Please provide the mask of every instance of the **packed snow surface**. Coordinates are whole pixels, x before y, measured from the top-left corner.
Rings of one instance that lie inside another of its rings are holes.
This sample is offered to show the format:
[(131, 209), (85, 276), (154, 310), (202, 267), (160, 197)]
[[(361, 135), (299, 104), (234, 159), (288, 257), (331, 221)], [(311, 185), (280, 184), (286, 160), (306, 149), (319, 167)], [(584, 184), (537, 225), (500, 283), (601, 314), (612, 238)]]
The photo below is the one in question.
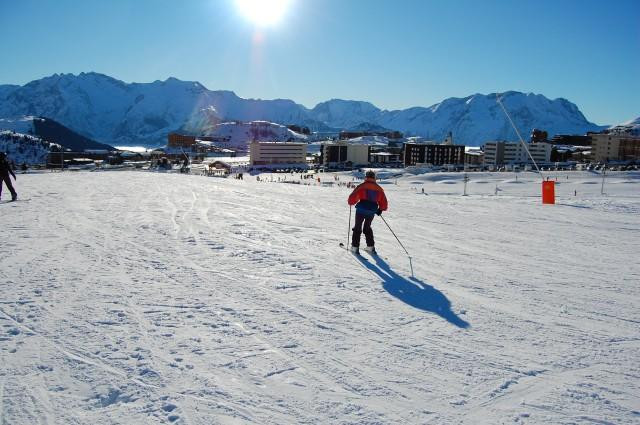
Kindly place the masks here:
[(286, 174), (288, 180), (314, 185), (277, 183), (284, 175), (222, 179), (191, 175), (120, 171), (17, 174), (18, 203), (0, 202), (0, 423), (21, 424), (62, 423), (102, 424), (125, 423), (243, 424), (336, 423), (378, 424), (513, 423), (557, 424), (562, 423), (637, 424), (640, 420), (640, 268), (637, 258), (640, 239), (640, 174), (610, 173), (601, 194), (601, 175), (575, 172), (548, 174), (556, 183), (556, 205), (540, 204), (540, 177), (534, 174), (472, 174), (464, 197), (462, 174), (395, 175), (391, 169), (382, 182), (391, 207), (382, 215), (411, 255), (411, 261), (383, 221), (376, 216), (373, 226), (380, 258), (353, 256), (338, 245), (347, 242), (349, 189), (338, 184), (353, 180), (351, 174), (320, 174), (321, 182)]

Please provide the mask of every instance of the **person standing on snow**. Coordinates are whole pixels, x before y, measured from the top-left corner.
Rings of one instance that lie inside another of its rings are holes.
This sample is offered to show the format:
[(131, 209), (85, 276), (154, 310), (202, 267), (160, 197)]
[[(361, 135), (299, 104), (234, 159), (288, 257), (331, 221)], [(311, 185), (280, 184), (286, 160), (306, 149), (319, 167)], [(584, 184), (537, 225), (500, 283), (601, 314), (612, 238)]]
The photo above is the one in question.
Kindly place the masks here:
[(4, 152), (0, 152), (0, 198), (2, 193), (2, 182), (4, 182), (11, 193), (13, 202), (17, 199), (17, 194), (11, 182), (9, 174), (11, 174), (15, 181), (16, 176), (11, 167)]
[(350, 195), (347, 201), (349, 205), (356, 205), (356, 213), (355, 224), (353, 230), (351, 251), (359, 255), (360, 236), (364, 232), (367, 246), (365, 250), (373, 254), (376, 254), (373, 231), (371, 225), (374, 215), (379, 215), (388, 208), (387, 200), (384, 191), (376, 182), (376, 177), (374, 172), (370, 170), (365, 173), (365, 181), (356, 187)]

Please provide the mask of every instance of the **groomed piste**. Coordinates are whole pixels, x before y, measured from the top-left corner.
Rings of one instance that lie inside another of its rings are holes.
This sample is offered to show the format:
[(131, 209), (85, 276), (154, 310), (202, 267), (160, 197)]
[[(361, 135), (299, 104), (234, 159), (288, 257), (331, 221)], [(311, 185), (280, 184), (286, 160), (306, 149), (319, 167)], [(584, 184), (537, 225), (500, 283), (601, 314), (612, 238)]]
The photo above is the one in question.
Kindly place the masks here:
[(637, 424), (640, 419), (640, 266), (637, 259), (640, 236), (640, 173), (610, 173), (603, 184), (598, 172), (551, 172), (546, 175), (555, 182), (556, 205), (541, 204), (539, 175), (532, 173), (472, 173), (463, 197), (463, 173), (409, 174), (379, 172), (390, 206), (383, 216), (412, 257), (413, 277), (407, 255), (379, 217), (373, 223), (379, 257), (354, 257), (338, 245), (347, 242), (350, 189), (335, 182), (352, 182), (353, 173), (321, 174), (330, 184), (284, 184), (248, 176), (243, 180), (145, 172), (123, 171), (19, 174), (15, 186), (24, 202), (0, 203), (0, 423), (60, 423), (305, 424), (584, 423)]

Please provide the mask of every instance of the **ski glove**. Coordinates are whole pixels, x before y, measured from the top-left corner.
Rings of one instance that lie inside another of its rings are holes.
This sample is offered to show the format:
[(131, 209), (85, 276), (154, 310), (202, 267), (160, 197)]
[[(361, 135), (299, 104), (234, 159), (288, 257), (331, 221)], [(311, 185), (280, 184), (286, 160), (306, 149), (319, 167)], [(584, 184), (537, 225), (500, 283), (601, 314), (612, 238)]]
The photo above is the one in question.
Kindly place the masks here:
[(381, 217), (382, 211), (379, 207), (378, 210), (377, 209), (376, 213), (379, 217), (380, 215)]

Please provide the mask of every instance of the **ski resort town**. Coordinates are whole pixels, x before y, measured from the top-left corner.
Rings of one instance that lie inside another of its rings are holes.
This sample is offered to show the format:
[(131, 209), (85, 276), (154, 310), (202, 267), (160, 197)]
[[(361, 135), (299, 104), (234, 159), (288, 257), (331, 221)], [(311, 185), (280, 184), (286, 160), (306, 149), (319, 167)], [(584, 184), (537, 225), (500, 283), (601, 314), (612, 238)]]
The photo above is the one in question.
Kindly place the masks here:
[(5, 151), (14, 167), (44, 167), (49, 169), (116, 168), (175, 168), (183, 172), (207, 172), (211, 169), (213, 174), (223, 176), (243, 170), (341, 170), (367, 167), (382, 168), (418, 167), (430, 171), (504, 171), (533, 170), (535, 164), (542, 169), (632, 169), (640, 164), (640, 138), (637, 134), (613, 129), (582, 135), (557, 135), (550, 139), (545, 131), (534, 129), (526, 142), (512, 141), (486, 141), (479, 147), (467, 147), (456, 143), (451, 133), (441, 142), (426, 140), (421, 137), (405, 137), (398, 131), (343, 131), (328, 139), (323, 135), (311, 135), (308, 129), (293, 125), (286, 129), (285, 138), (276, 136), (283, 126), (261, 121), (242, 124), (250, 130), (238, 141), (229, 136), (199, 136), (169, 133), (166, 147), (130, 150), (126, 148), (80, 149), (76, 146), (66, 147), (64, 136), (46, 140), (30, 134), (21, 134), (13, 130), (0, 131), (0, 151)]

